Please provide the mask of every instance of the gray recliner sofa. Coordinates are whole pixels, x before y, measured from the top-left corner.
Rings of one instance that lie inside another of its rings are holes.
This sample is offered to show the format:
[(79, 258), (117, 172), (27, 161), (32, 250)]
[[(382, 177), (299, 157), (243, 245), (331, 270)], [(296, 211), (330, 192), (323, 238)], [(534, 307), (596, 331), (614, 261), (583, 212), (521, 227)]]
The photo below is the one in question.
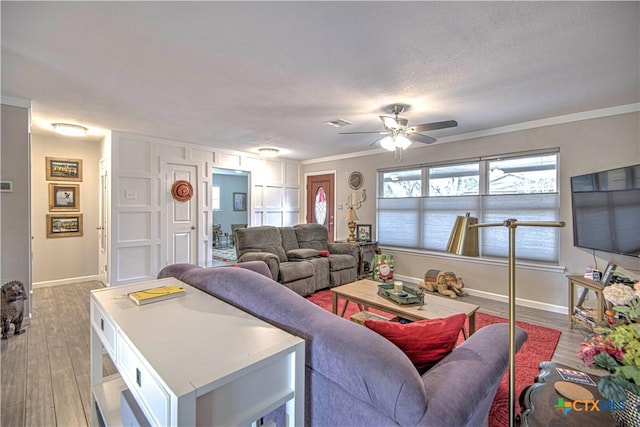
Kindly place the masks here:
[(235, 229), (234, 237), (238, 262), (261, 261), (267, 263), (273, 279), (303, 296), (307, 296), (318, 290), (352, 282), (357, 279), (357, 271), (359, 248), (356, 244), (328, 242), (328, 231), (324, 226), (317, 224), (299, 224), (292, 227), (261, 226)]

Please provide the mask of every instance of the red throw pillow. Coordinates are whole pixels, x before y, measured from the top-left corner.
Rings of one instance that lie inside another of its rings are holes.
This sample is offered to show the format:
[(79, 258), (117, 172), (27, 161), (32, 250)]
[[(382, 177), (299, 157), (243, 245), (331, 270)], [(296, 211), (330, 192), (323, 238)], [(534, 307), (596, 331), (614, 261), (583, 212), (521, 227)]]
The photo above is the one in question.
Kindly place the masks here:
[(330, 254), (328, 250), (319, 250), (318, 252), (320, 256), (325, 257), (329, 257)]
[(406, 324), (377, 320), (365, 320), (365, 326), (386, 338), (400, 348), (409, 358), (421, 374), (427, 370), (453, 350), (466, 319), (464, 312), (444, 318), (422, 320)]

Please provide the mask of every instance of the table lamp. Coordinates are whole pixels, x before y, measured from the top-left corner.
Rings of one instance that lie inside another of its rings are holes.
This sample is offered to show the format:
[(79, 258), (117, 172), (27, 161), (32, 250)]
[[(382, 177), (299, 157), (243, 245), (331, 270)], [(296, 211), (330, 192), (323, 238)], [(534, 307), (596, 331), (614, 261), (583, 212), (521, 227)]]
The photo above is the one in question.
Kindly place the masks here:
[(503, 226), (509, 228), (509, 251), (508, 255), (509, 275), (509, 362), (509, 426), (514, 426), (515, 420), (515, 353), (516, 349), (515, 334), (515, 325), (516, 315), (515, 308), (516, 297), (515, 292), (516, 288), (515, 269), (515, 247), (516, 227), (521, 226), (548, 227), (565, 227), (565, 221), (537, 221), (519, 222), (515, 219), (508, 219), (502, 222), (494, 223), (478, 223), (477, 218), (470, 217), (470, 213), (466, 213), (466, 217), (458, 216), (455, 221), (447, 247), (447, 252), (470, 256), (479, 256), (477, 228)]
[(354, 242), (356, 241), (354, 233), (355, 233), (356, 226), (356, 222), (358, 219), (355, 209), (352, 207), (350, 207), (347, 212), (346, 218), (344, 219), (348, 222), (348, 226), (350, 233), (350, 234), (347, 240), (347, 242)]

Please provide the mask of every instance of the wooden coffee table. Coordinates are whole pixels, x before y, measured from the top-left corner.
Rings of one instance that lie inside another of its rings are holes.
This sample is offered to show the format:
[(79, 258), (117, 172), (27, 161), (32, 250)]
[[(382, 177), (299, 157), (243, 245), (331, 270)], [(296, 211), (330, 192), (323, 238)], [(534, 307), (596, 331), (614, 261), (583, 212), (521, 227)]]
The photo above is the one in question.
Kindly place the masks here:
[(352, 283), (332, 288), (332, 305), (333, 313), (338, 314), (338, 299), (346, 300), (339, 316), (343, 317), (349, 302), (355, 302), (362, 311), (370, 307), (410, 320), (414, 321), (447, 317), (457, 313), (465, 313), (469, 321), (469, 336), (475, 332), (475, 314), (479, 306), (429, 294), (424, 294), (424, 304), (421, 308), (418, 304), (404, 305), (398, 304), (377, 294), (379, 282), (363, 279)]

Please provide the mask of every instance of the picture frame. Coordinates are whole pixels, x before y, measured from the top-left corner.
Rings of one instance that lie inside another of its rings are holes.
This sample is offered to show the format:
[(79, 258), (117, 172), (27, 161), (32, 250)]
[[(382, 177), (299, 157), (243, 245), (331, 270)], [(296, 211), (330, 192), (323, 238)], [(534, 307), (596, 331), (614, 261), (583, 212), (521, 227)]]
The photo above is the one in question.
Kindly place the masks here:
[(601, 282), (603, 286), (607, 286), (611, 281), (613, 277), (614, 272), (617, 266), (617, 265), (611, 262), (609, 262), (602, 275)]
[(46, 157), (46, 180), (51, 181), (75, 181), (82, 182), (82, 160), (80, 159), (50, 157)]
[(362, 241), (371, 242), (372, 226), (371, 224), (357, 224), (357, 231), (356, 238), (358, 241)]
[(246, 211), (247, 209), (247, 193), (234, 192), (233, 195), (233, 210), (236, 211)]
[(49, 183), (49, 210), (53, 212), (60, 211), (79, 211), (80, 205), (80, 193), (78, 184), (69, 184)]
[(78, 237), (83, 236), (83, 215), (79, 213), (70, 214), (68, 213), (62, 213), (58, 214), (47, 214), (46, 218), (47, 238)]

